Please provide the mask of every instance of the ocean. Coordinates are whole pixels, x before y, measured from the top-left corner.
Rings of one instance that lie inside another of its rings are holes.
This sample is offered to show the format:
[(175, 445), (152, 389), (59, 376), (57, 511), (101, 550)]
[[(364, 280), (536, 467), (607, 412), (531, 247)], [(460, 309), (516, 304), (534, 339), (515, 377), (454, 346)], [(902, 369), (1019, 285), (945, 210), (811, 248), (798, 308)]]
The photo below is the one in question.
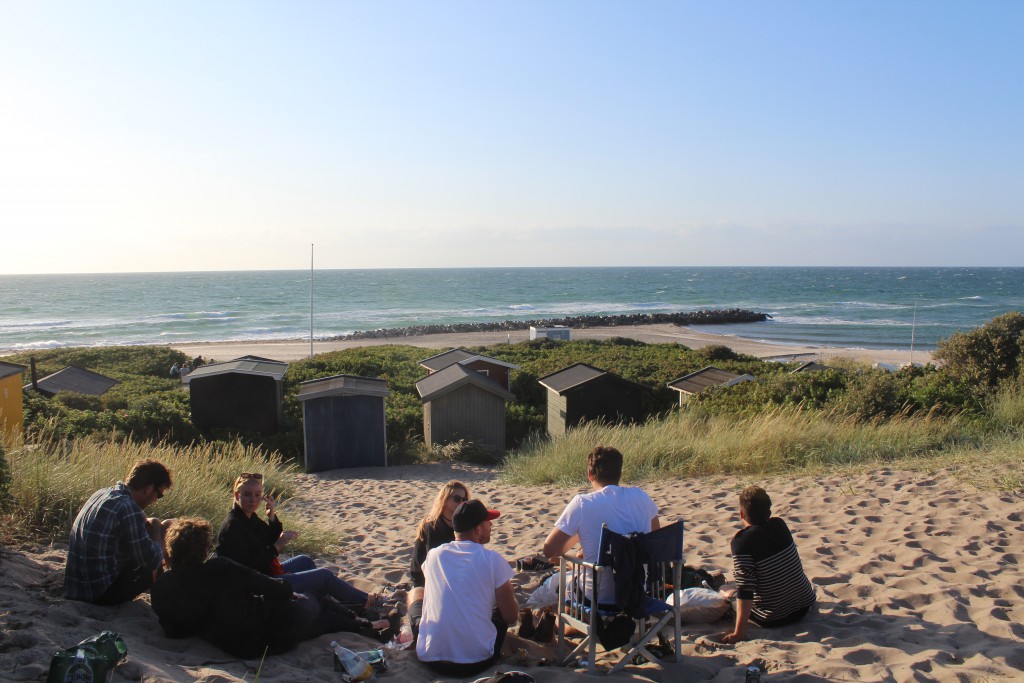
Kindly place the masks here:
[[(957, 331), (976, 327), (1003, 313), (1024, 308), (1024, 268), (626, 267), (618, 268), (528, 268), (320, 270), (312, 274), (312, 336), (321, 340), (356, 331), (430, 324), (530, 320), (568, 316), (668, 312), (737, 308), (769, 313), (773, 318), (763, 323), (705, 326), (698, 329), (770, 342), (863, 348), (933, 350), (938, 341)], [(311, 276), (309, 271), (221, 272), (45, 275), (0, 275), (0, 349), (9, 351), (66, 347), (152, 344), (169, 345), (195, 342), (306, 339), (310, 338)]]

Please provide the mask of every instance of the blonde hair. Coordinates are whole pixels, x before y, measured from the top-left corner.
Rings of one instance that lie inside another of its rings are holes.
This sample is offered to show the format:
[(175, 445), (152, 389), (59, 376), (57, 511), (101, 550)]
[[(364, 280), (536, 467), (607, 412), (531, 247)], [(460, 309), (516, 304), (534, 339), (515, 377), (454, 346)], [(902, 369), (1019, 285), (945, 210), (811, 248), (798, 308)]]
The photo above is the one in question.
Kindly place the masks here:
[(470, 499), (470, 493), (469, 489), (462, 481), (452, 480), (444, 484), (439, 491), (428, 514), (421, 520), (417, 532), (417, 539), (421, 540), (425, 539), (425, 530), (442, 517), (446, 501), (456, 490), (461, 489), (466, 492), (466, 498)]
[(233, 485), (232, 490), (233, 494), (236, 494), (242, 487), (251, 482), (258, 482), (262, 488), (263, 484), (263, 475), (258, 473), (241, 473), (236, 479)]

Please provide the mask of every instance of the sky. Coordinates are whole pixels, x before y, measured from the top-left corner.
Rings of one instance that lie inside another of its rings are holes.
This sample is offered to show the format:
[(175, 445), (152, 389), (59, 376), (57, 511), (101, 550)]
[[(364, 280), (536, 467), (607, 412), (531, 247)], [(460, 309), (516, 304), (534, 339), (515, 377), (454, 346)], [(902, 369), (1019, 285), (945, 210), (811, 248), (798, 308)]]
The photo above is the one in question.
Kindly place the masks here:
[(1021, 266), (1024, 245), (1024, 3), (1017, 0), (704, 0), (394, 1), (42, 2), (0, 1), (0, 274), (295, 269), (324, 268), (658, 265)]

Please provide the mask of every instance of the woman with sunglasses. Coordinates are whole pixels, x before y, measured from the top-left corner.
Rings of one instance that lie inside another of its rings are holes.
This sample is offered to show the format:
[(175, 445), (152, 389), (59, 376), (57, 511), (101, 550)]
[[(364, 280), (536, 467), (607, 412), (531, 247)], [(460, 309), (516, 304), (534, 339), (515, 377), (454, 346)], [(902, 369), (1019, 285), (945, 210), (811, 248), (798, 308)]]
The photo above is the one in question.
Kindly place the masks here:
[[(317, 568), (314, 561), (306, 555), (297, 555), (280, 562), (278, 556), (289, 542), (297, 537), (297, 532), (285, 529), (276, 514), (276, 501), (272, 495), (264, 494), (262, 474), (242, 473), (233, 484), (234, 504), (218, 533), (217, 555), (227, 557), (264, 574), (286, 579), (296, 593), (309, 593), (331, 596), (342, 604), (369, 607), (383, 600), (381, 596), (369, 594), (351, 585), (326, 568)], [(263, 520), (257, 513), (261, 505), (265, 506), (267, 521)]]
[(459, 481), (452, 480), (443, 485), (436, 497), (428, 514), (420, 521), (411, 559), (409, 574), (413, 586), (407, 597), (408, 615), (414, 637), (418, 637), (419, 624), (422, 614), (423, 597), (425, 581), (422, 566), (428, 551), (438, 546), (456, 540), (452, 520), (453, 514), (458, 505), (470, 498), (467, 485)]

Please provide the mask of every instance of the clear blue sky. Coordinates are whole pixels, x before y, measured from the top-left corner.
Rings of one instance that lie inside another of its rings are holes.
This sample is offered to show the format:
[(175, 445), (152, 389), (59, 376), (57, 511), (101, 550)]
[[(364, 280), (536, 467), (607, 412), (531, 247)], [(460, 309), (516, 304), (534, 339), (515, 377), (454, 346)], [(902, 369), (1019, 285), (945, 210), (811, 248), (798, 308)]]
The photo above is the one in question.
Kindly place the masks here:
[(427, 2), (38, 2), (0, 1), (0, 272), (27, 273), (308, 268), (311, 242), (319, 267), (692, 265), (1024, 265), (1024, 1), (919, 0)]

